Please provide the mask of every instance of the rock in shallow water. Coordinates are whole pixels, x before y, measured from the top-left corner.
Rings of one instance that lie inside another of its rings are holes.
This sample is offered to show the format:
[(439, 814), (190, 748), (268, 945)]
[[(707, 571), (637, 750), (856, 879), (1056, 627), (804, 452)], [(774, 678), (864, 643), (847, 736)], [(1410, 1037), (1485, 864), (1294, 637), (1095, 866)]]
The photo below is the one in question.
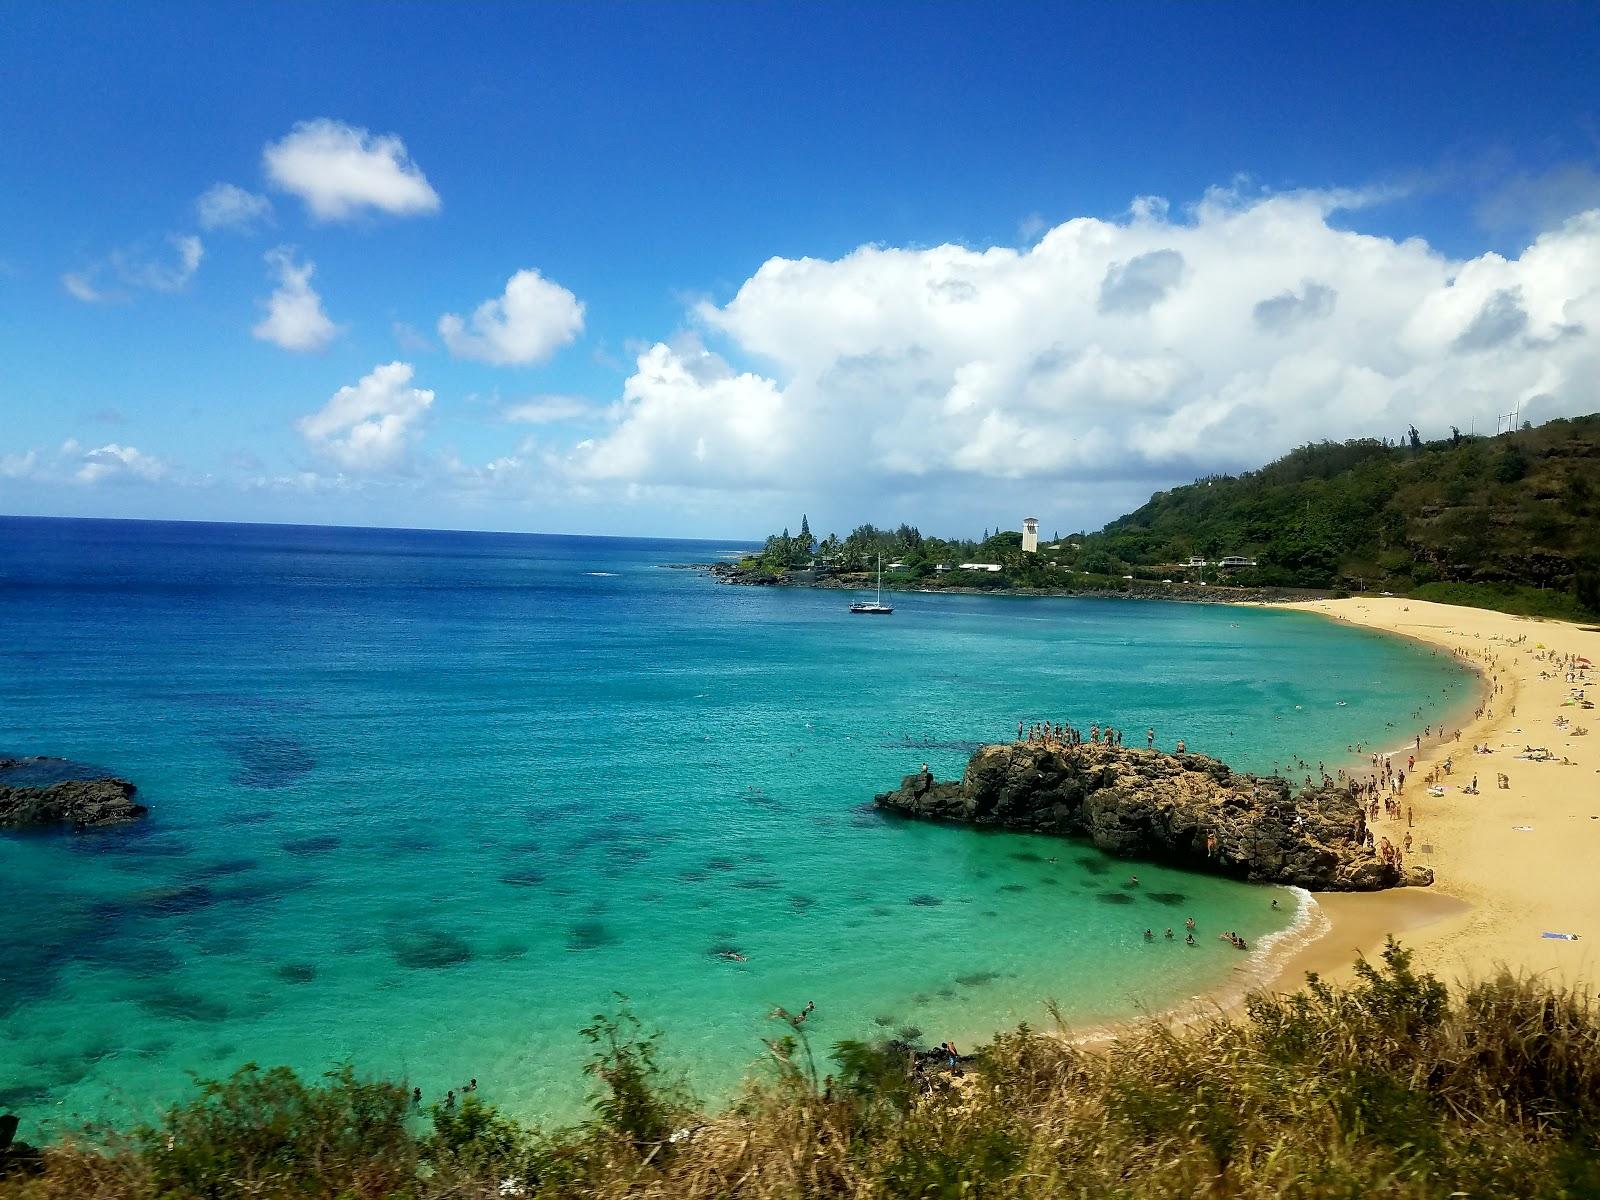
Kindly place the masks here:
[(1091, 744), (1062, 748), (1033, 743), (985, 746), (972, 755), (961, 782), (938, 783), (927, 772), (906, 776), (897, 790), (875, 797), (877, 807), (906, 816), (1057, 835), (1086, 837), (1102, 850), (1118, 856), (1148, 858), (1196, 871), (1320, 890), (1359, 891), (1432, 884), (1434, 875), (1428, 868), (1400, 867), (1385, 861), (1364, 843), (1366, 828), (1361, 803), (1347, 787), (1306, 788), (1295, 796), (1284, 779), (1238, 773), (1206, 756)]
[(64, 780), (40, 787), (0, 786), (0, 828), (40, 827), (56, 824), (68, 824), (81, 828), (98, 827), (135, 820), (148, 812), (147, 807), (134, 801), (135, 784), (118, 778)]

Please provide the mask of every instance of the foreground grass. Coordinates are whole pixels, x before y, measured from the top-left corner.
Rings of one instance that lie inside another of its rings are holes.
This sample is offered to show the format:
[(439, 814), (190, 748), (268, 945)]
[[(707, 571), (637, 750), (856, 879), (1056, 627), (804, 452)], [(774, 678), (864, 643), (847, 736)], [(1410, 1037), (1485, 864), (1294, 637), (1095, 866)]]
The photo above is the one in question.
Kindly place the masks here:
[(593, 1045), (594, 1119), (576, 1128), (548, 1132), (517, 1126), (471, 1095), (458, 1107), (417, 1117), (402, 1085), (358, 1080), (347, 1068), (311, 1084), (284, 1070), (246, 1069), (171, 1111), (159, 1126), (137, 1130), (98, 1149), (68, 1145), (46, 1151), (41, 1175), (0, 1181), (0, 1200), (159, 1200), (187, 1197), (353, 1200), (500, 1197), (1341, 1197), (1600, 1197), (1600, 1015), (1589, 998), (1507, 975), (1451, 993), (1436, 978), (1413, 972), (1407, 951), (1391, 942), (1380, 965), (1361, 964), (1356, 984), (1336, 990), (1313, 979), (1297, 995), (1253, 997), (1244, 1016), (1175, 1030), (1153, 1022), (1094, 1052), (1024, 1028), (995, 1039), (953, 1076), (933, 1066), (913, 1069), (913, 1050), (901, 1044), (840, 1043), (826, 1067), (813, 1062), (800, 1025), (771, 1044), (771, 1067), (724, 1112), (704, 1116), (656, 1065), (655, 1043), (626, 1012), (583, 1031)]

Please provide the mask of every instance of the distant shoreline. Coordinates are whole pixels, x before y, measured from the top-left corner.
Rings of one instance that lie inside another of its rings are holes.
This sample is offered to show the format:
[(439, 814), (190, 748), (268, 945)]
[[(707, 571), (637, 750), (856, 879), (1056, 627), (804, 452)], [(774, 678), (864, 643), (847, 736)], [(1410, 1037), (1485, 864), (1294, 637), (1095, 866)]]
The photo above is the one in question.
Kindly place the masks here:
[[(1162, 583), (1136, 579), (1122, 581), (1126, 586), (1041, 587), (945, 585), (925, 580), (913, 585), (886, 582), (883, 591), (901, 594), (943, 594), (1018, 597), (1162, 600), (1215, 604), (1291, 604), (1331, 599), (1334, 593), (1324, 590), (1271, 587), (1239, 587), (1191, 583)], [(848, 591), (871, 591), (876, 586), (870, 574), (859, 572), (807, 577), (811, 572), (794, 572), (774, 577), (754, 577), (733, 563), (663, 563), (665, 569), (698, 571), (709, 575), (718, 583), (730, 586), (793, 588)]]

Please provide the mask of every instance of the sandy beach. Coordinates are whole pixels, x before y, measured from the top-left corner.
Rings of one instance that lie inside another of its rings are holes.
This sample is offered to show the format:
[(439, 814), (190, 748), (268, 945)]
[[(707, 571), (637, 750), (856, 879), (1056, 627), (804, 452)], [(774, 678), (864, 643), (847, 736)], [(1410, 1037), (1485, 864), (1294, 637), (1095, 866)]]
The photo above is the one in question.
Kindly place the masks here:
[[(1576, 655), (1600, 662), (1600, 629), (1398, 597), (1362, 597), (1281, 606), (1408, 637), (1459, 655), (1482, 672), (1486, 683), (1483, 714), (1437, 736), (1414, 748), (1415, 731), (1401, 731), (1380, 750), (1393, 752), (1397, 767), (1416, 754), (1401, 800), (1414, 811), (1414, 847), (1406, 862), (1434, 869), (1434, 887), (1369, 894), (1326, 894), (1316, 897), (1329, 923), (1327, 933), (1283, 960), (1273, 986), (1291, 991), (1301, 985), (1308, 970), (1336, 980), (1349, 978), (1356, 951), (1373, 958), (1391, 932), (1416, 951), (1417, 964), (1448, 980), (1485, 977), (1503, 966), (1588, 991), (1596, 987), (1600, 914), (1600, 712), (1572, 704), (1573, 690), (1587, 687), (1589, 700), (1600, 699), (1592, 668), (1570, 683), (1560, 660)], [(1406, 821), (1379, 817), (1375, 832), (1399, 844), (1407, 832)], [(1430, 794), (1425, 778), (1448, 757), (1454, 761), (1438, 795)], [(1546, 747), (1556, 760), (1538, 762), (1522, 756), (1528, 747)], [(1578, 940), (1545, 937), (1546, 933), (1578, 935)], [(1464, 792), (1476, 775), (1478, 795)]]

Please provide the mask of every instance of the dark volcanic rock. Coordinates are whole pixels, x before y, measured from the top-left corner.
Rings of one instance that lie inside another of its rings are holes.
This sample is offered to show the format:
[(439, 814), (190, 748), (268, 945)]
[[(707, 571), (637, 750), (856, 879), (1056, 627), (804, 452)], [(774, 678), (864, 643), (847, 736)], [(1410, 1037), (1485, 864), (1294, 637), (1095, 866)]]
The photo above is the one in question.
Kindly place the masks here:
[(62, 780), (45, 786), (0, 786), (0, 827), (32, 827), (63, 823), (84, 827), (104, 826), (133, 820), (146, 814), (149, 809), (131, 800), (137, 788), (131, 782), (116, 778)]
[(1428, 868), (1402, 868), (1386, 863), (1366, 843), (1361, 804), (1347, 787), (1308, 788), (1294, 796), (1285, 780), (1232, 772), (1225, 764), (1204, 756), (1090, 744), (1062, 749), (1031, 743), (985, 746), (972, 755), (961, 782), (937, 782), (927, 773), (906, 776), (899, 789), (876, 797), (876, 806), (906, 816), (1057, 835), (1086, 837), (1109, 854), (1162, 861), (1188, 869), (1316, 890), (1359, 891), (1432, 884), (1433, 874)]

